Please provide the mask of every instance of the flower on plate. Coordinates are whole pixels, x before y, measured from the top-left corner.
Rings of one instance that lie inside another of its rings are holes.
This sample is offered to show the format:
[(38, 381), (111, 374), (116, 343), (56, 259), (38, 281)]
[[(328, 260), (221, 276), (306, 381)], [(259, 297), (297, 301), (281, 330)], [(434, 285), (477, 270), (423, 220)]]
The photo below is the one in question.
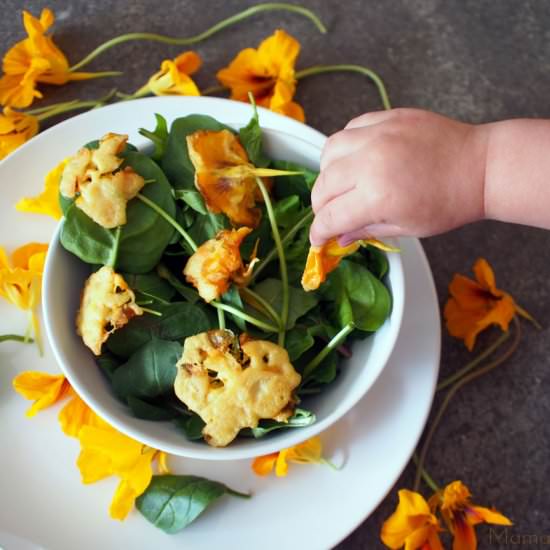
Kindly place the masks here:
[(248, 92), (252, 93), (257, 104), (277, 112), (291, 117), (303, 122), (305, 119), (302, 107), (292, 100), (296, 89), (295, 63), (300, 51), (300, 45), (298, 41), (282, 30), (276, 30), (274, 34), (263, 41), (257, 49), (249, 48), (242, 50), (228, 66), (216, 73), (220, 82), (231, 90), (231, 98), (242, 101), (248, 101)]
[(35, 336), (40, 346), (40, 335), (38, 318), (36, 312), (40, 302), (42, 275), (48, 244), (30, 243), (15, 250), (9, 260), (4, 248), (0, 247), (0, 296), (20, 308), (31, 312), (31, 318)]
[(35, 99), (43, 96), (36, 88), (38, 82), (43, 83), (61, 85), (71, 80), (81, 80), (102, 76), (101, 74), (74, 72), (70, 71), (67, 59), (63, 53), (46, 33), (53, 24), (55, 19), (52, 11), (46, 8), (42, 10), (39, 20), (26, 11), (23, 11), (23, 24), (28, 36), (10, 48), (3, 58), (3, 68), (4, 74), (0, 80), (0, 104), (20, 108), (28, 107)]
[(13, 110), (7, 106), (0, 115), (0, 160), (4, 158), (13, 151), (38, 133), (39, 127), (39, 120), (34, 116)]
[(149, 447), (117, 431), (93, 412), (75, 392), (63, 375), (51, 375), (47, 373), (27, 371), (20, 374), (13, 381), (14, 389), (27, 399), (34, 400), (34, 404), (26, 415), (31, 416), (67, 397), (71, 397), (70, 401), (62, 408), (59, 414), (60, 425), (64, 433), (79, 440), (81, 449), (77, 462), (82, 478), (83, 483), (88, 484), (112, 475), (118, 476), (121, 480), (111, 502), (110, 513), (112, 518), (121, 520), (125, 518), (133, 506), (135, 499), (145, 491), (152, 478), (152, 464), (156, 460), (159, 473), (169, 473), (166, 461), (167, 457), (165, 453)]
[(369, 239), (356, 241), (346, 246), (340, 246), (337, 239), (333, 238), (320, 246), (311, 246), (308, 255), (302, 279), (302, 285), (305, 291), (310, 291), (315, 290), (325, 281), (328, 274), (338, 267), (341, 260), (346, 256), (353, 254), (362, 246), (370, 245), (382, 250), (394, 252), (399, 250), (376, 239)]
[(199, 96), (200, 92), (197, 86), (190, 76), (196, 72), (200, 67), (202, 63), (200, 56), (195, 51), (188, 51), (181, 54), (172, 60), (162, 60), (161, 69), (152, 76), (142, 90), (138, 91), (136, 95), (146, 90), (158, 96), (165, 95)]
[(327, 464), (334, 467), (329, 461), (323, 458), (322, 453), (322, 444), (320, 438), (316, 436), (292, 447), (273, 453), (255, 458), (252, 464), (252, 468), (255, 473), (260, 476), (265, 476), (271, 473), (275, 468), (275, 473), (277, 477), (285, 477), (288, 473), (288, 463), (309, 464)]
[(468, 488), (460, 481), (454, 481), (445, 487), (443, 491), (435, 494), (430, 501), (431, 506), (439, 506), (444, 520), (454, 537), (453, 550), (477, 550), (477, 540), (474, 526), (480, 523), (485, 523), (501, 525), (513, 525), (510, 520), (495, 510), (475, 505), (471, 501), (471, 494)]
[(444, 550), (438, 534), (441, 530), (437, 517), (432, 512), (428, 504), (421, 494), (407, 490), (400, 490), (398, 494), (399, 502), (395, 511), (383, 524), (380, 535), (383, 543), (388, 547), (395, 550), (405, 547), (406, 550)]
[(252, 260), (249, 265), (245, 268), (241, 257), (239, 248), (243, 240), (253, 229), (242, 227), (237, 230), (221, 230), (214, 238), (207, 241), (200, 246), (188, 260), (183, 272), (187, 280), (196, 287), (201, 297), (207, 302), (217, 299), (228, 290), (231, 283), (243, 284), (249, 276), (256, 260)]
[(476, 281), (459, 274), (455, 274), (449, 286), (450, 297), (445, 306), (444, 313), (447, 329), (452, 336), (463, 340), (469, 351), (473, 349), (477, 335), (491, 325), (499, 325), (503, 331), (507, 331), (510, 322), (516, 313), (530, 320), (535, 321), (528, 313), (516, 303), (511, 295), (497, 288), (494, 273), (490, 265), (485, 259), (481, 258), (475, 262), (473, 269)]
[(16, 210), (22, 212), (48, 215), (57, 220), (62, 217), (62, 212), (59, 203), (59, 186), (61, 177), (68, 160), (68, 158), (60, 163), (47, 174), (44, 181), (44, 190), (38, 196), (29, 198), (22, 198), (15, 206)]

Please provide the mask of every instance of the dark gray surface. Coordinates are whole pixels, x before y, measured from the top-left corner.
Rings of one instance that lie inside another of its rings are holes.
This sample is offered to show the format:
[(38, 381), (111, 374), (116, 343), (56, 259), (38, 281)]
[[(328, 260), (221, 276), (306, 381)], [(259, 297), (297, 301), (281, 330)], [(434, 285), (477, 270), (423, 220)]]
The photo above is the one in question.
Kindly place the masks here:
[[(260, 15), (197, 46), (206, 63), (196, 79), (201, 87), (214, 84), (213, 74), (244, 47), (253, 46), (279, 26), (300, 39), (303, 49), (297, 67), (334, 63), (359, 63), (371, 66), (385, 79), (393, 105), (427, 108), (466, 121), (481, 122), (513, 117), (550, 117), (550, 3), (542, 1), (455, 0), (363, 1), (308, 0), (302, 3), (317, 11), (329, 28), (329, 34), (322, 37), (308, 21), (283, 13)], [(517, 544), (517, 536), (533, 535), (550, 537), (550, 492), (547, 487), (550, 473), (550, 345), (548, 328), (539, 333), (526, 325), (520, 349), (504, 367), (463, 390), (453, 402), (435, 438), (427, 466), (432, 475), (443, 484), (458, 478), (467, 483), (481, 504), (495, 505), (516, 523), (508, 532), (508, 544), (490, 541), (488, 528), (479, 528), (480, 548), (538, 548), (534, 543)], [(468, 273), (476, 258), (484, 255), (495, 268), (499, 287), (507, 290), (547, 328), (550, 324), (550, 233), (532, 228), (484, 222), (423, 241), (435, 278), (441, 305), (446, 301), (448, 284), (454, 272)], [(206, 0), (168, 2), (144, 0), (116, 3), (99, 0), (55, 1), (48, 2), (59, 17), (55, 29), (56, 41), (74, 63), (99, 43), (119, 33), (141, 30), (184, 36), (198, 32), (221, 18), (252, 4), (248, 1)], [(304, 107), (309, 124), (327, 134), (336, 131), (357, 114), (380, 107), (375, 89), (359, 75), (326, 75), (305, 80), (299, 84), (297, 99)], [(130, 93), (142, 85), (163, 58), (175, 56), (181, 48), (135, 41), (112, 50), (86, 68), (90, 70), (124, 69), (125, 76), (44, 89), (47, 101), (99, 96), (113, 86)], [(383, 520), (394, 510), (397, 488), (411, 487), (413, 470), (409, 467), (379, 509), (338, 548), (382, 549), (378, 534)], [(3, 0), (0, 33), (2, 51), (22, 36), (18, 13), (23, 6), (37, 14), (44, 3), (32, 0), (24, 4), (13, 0)], [(443, 334), (442, 375), (448, 375), (471, 358), (462, 344)]]

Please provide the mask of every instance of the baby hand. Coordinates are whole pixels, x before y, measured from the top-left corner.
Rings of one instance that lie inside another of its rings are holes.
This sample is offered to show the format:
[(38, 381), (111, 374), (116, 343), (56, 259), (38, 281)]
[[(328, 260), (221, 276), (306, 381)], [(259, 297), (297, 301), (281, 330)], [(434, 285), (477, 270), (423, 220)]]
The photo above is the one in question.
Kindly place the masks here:
[(342, 130), (329, 138), (322, 152), (320, 173), (312, 192), (312, 204), (315, 215), (309, 235), (312, 245), (320, 245), (337, 235), (342, 246), (366, 237), (416, 236), (421, 237), (437, 234), (482, 218), (484, 214), (484, 181), (487, 134), (485, 127), (464, 124), (430, 112), (414, 109), (396, 109), (389, 111), (367, 113), (354, 119)]

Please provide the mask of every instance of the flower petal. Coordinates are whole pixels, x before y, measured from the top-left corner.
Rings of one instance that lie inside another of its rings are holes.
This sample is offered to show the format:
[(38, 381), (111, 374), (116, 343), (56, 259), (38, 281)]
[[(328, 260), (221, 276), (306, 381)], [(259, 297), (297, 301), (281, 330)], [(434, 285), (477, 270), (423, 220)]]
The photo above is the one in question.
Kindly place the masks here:
[(496, 510), (478, 506), (470, 506), (467, 512), (469, 520), (472, 524), (480, 523), (482, 522), (491, 524), (504, 525), (512, 525), (512, 522), (508, 518), (497, 511)]
[(61, 410), (58, 417), (62, 430), (66, 435), (77, 438), (82, 427), (87, 426), (103, 427), (107, 424), (98, 416), (91, 409), (77, 394), (73, 392), (73, 397)]
[(255, 473), (260, 476), (266, 476), (272, 472), (278, 457), (279, 453), (275, 452), (268, 455), (266, 455), (255, 458), (252, 464), (252, 468)]
[(79, 469), (81, 476), (81, 480), (83, 484), (90, 484), (110, 476), (114, 474), (110, 457), (99, 451), (90, 449), (82, 448), (77, 460), (77, 466)]
[(33, 371), (26, 371), (15, 377), (13, 381), (13, 387), (18, 393), (27, 399), (35, 401), (26, 414), (28, 417), (32, 417), (38, 412), (52, 405), (64, 397), (70, 386), (63, 375), (52, 375), (48, 373)]
[(497, 290), (496, 286), (496, 282), (494, 273), (491, 267), (487, 261), (483, 258), (479, 258), (475, 263), (473, 267), (473, 271), (476, 278), (480, 285), (485, 289), (491, 292), (493, 295), (498, 296), (500, 295), (501, 291)]

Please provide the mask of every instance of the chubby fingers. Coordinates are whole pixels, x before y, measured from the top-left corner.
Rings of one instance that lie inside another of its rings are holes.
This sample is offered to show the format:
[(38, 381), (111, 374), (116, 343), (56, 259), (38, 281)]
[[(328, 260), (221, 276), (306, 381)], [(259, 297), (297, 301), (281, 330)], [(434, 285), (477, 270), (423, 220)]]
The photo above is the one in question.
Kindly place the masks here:
[(354, 189), (356, 185), (356, 175), (349, 170), (349, 162), (346, 162), (347, 159), (343, 159), (332, 164), (321, 171), (312, 189), (311, 198), (313, 211), (316, 213), (327, 203), (336, 198)]

